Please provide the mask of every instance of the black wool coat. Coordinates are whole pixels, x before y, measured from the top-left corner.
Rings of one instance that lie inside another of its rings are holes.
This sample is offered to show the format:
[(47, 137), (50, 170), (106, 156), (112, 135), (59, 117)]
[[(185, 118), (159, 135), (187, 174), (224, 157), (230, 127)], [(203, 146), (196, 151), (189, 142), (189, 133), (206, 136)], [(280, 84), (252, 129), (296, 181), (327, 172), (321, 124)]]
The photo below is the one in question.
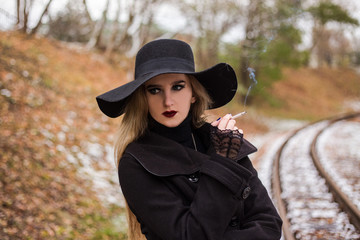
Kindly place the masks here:
[(150, 131), (138, 140), (128, 145), (120, 161), (118, 170), (120, 183), (124, 196), (130, 208), (136, 216), (147, 239), (154, 240), (254, 240), (271, 240), (280, 239), (282, 222), (266, 190), (259, 179), (247, 155), (256, 151), (255, 147), (245, 140), (242, 146), (236, 162), (216, 154), (210, 143), (209, 132), (210, 125), (207, 124), (195, 131), (208, 150), (206, 155)]

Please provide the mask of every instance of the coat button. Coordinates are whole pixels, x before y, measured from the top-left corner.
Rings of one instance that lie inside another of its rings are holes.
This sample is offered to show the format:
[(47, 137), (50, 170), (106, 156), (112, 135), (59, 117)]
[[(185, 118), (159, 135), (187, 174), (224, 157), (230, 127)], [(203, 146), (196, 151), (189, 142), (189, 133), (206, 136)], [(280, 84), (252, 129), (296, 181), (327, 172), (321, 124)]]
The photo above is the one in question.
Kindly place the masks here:
[(199, 180), (199, 178), (197, 174), (191, 174), (191, 176), (190, 174), (188, 178), (189, 180), (189, 181), (193, 183), (197, 183)]
[(250, 187), (246, 187), (243, 192), (242, 194), (242, 198), (245, 199), (249, 197), (251, 190), (251, 188)]
[(232, 217), (230, 222), (229, 225), (231, 227), (235, 227), (239, 225), (239, 221), (240, 222), (238, 217), (237, 216), (233, 216), (235, 217)]

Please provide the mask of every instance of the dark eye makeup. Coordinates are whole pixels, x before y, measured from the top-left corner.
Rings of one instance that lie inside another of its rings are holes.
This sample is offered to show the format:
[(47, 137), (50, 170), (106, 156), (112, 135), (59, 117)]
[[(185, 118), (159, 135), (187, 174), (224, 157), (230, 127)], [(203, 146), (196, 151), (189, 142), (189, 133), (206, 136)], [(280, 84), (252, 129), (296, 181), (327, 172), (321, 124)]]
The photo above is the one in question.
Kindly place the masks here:
[(160, 93), (160, 89), (156, 87), (149, 86), (149, 87), (146, 88), (146, 89), (150, 94), (154, 95), (158, 93), (159, 91)]
[[(174, 91), (179, 91), (183, 89), (186, 85), (185, 81), (182, 80), (174, 82), (171, 88)], [(150, 86), (146, 86), (146, 90), (151, 94), (154, 95), (160, 92), (161, 90), (161, 86), (157, 85), (148, 85)]]
[(185, 84), (176, 84), (172, 86), (172, 89), (176, 91), (180, 91), (181, 89), (185, 88)]

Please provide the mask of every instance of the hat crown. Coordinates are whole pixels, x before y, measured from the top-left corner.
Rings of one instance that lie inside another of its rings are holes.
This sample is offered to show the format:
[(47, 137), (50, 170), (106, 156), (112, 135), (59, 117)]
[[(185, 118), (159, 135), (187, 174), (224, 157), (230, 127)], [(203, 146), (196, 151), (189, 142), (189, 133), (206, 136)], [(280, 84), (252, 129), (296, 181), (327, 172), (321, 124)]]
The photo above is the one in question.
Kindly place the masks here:
[(173, 68), (175, 62), (181, 62), (187, 66), (183, 70), (187, 70), (191, 72), (195, 71), (194, 62), (194, 58), (192, 50), (190, 46), (186, 43), (182, 41), (173, 39), (160, 39), (148, 43), (143, 46), (138, 52), (136, 56), (135, 65), (135, 79), (142, 75), (147, 74), (152, 71), (156, 71), (160, 68), (169, 70)]

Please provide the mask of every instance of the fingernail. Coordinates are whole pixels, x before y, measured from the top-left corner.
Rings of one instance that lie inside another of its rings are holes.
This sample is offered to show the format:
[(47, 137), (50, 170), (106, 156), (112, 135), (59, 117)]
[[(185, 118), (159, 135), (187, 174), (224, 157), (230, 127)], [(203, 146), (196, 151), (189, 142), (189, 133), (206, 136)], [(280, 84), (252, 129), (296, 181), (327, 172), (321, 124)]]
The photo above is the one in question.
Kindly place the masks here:
[(220, 116), (216, 121), (218, 121), (222, 118)]

